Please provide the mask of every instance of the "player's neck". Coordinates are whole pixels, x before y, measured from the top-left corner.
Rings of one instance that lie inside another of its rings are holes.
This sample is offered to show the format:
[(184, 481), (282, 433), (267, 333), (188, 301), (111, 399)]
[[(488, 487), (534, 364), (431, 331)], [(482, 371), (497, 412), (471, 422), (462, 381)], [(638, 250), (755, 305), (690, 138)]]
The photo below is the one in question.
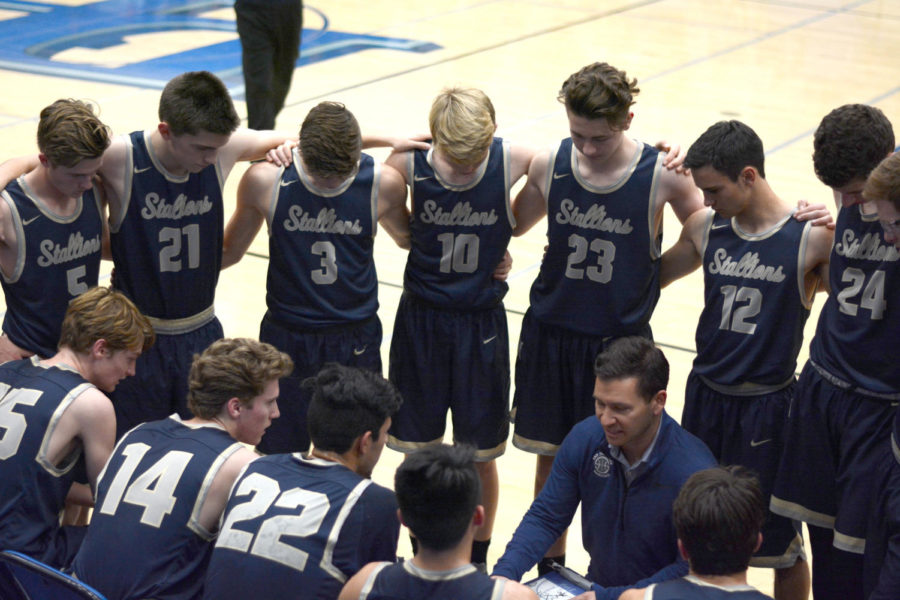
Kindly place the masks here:
[(341, 454), (331, 451), (322, 450), (315, 447), (313, 447), (309, 454), (311, 456), (323, 460), (340, 464), (355, 472), (356, 472), (357, 463), (350, 455), (350, 453), (345, 454)]
[(763, 233), (776, 226), (793, 212), (793, 207), (782, 200), (777, 196), (764, 180), (756, 182), (756, 190), (754, 196), (743, 211), (734, 218), (743, 231), (753, 234)]
[(576, 149), (576, 157), (579, 174), (590, 183), (600, 186), (612, 185), (624, 175), (625, 171), (633, 161), (635, 154), (638, 150), (639, 146), (637, 141), (623, 134), (621, 142), (615, 150), (607, 156), (599, 158), (588, 157)]
[(67, 347), (63, 347), (53, 356), (40, 362), (44, 367), (57, 367), (73, 369), (86, 379), (89, 380), (90, 374), (86, 357), (75, 352)]
[(411, 560), (414, 565), (420, 569), (432, 571), (449, 571), (470, 564), (471, 558), (471, 540), (467, 537), (459, 544), (451, 549), (440, 551), (436, 551), (423, 547), (420, 542), (417, 554)]
[(149, 131), (148, 141), (151, 147), (152, 154), (165, 170), (172, 175), (179, 176), (183, 176), (188, 174), (188, 169), (182, 166), (173, 156), (170, 151), (168, 144), (157, 129)]
[(443, 181), (453, 185), (467, 185), (473, 182), (483, 171), (482, 165), (487, 161), (487, 156), (475, 166), (469, 167), (461, 167), (452, 163), (437, 150), (434, 150), (431, 154), (431, 166), (438, 174)]
[(747, 572), (742, 570), (742, 572), (723, 575), (700, 575), (696, 573), (691, 569), (689, 572), (690, 575), (706, 583), (722, 587), (742, 585), (747, 585)]
[(79, 198), (67, 196), (58, 190), (52, 183), (49, 178), (48, 168), (42, 165), (23, 176), (24, 183), (28, 191), (33, 194), (53, 212), (59, 216), (69, 216), (73, 211)]

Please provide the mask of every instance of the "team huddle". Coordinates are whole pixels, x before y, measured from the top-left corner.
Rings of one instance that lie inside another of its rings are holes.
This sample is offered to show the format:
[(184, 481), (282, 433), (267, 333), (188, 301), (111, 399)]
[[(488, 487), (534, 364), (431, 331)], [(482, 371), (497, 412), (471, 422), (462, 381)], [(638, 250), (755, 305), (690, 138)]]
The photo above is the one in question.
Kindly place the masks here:
[[(325, 101), (311, 109), (296, 134), (243, 129), (223, 82), (208, 72), (184, 72), (164, 87), (157, 127), (114, 137), (86, 103), (61, 99), (41, 111), (37, 154), (0, 164), (0, 273), (7, 304), (0, 355), (0, 550), (13, 549), (60, 569), (112, 599), (533, 599), (536, 591), (518, 582), (537, 564), (539, 576), (565, 572), (566, 530), (580, 507), (583, 545), (590, 558), (580, 599), (767, 598), (746, 583), (748, 566), (773, 568), (775, 599), (900, 599), (900, 374), (891, 348), (900, 324), (900, 159), (891, 124), (878, 108), (857, 104), (838, 107), (824, 117), (814, 135), (814, 172), (834, 193), (838, 210), (782, 200), (766, 181), (763, 142), (750, 126), (736, 120), (714, 123), (684, 153), (628, 138), (638, 82), (607, 63), (594, 63), (567, 77), (559, 92), (571, 133), (552, 149), (536, 150), (497, 137), (494, 106), (480, 89), (444, 88), (430, 107), (428, 141), (364, 136), (347, 106)], [(666, 412), (670, 365), (652, 338), (650, 319), (664, 287), (701, 267), (704, 303), (680, 423)], [(266, 304), (257, 339), (226, 338), (213, 309), (219, 271), (241, 261), (265, 221), (269, 243)], [(486, 564), (501, 489), (496, 461), (505, 451), (511, 423), (513, 445), (536, 456), (534, 500), (496, 565)], [(522, 325), (513, 372), (504, 302), (511, 263), (507, 244), (540, 222), (547, 228), (547, 244)], [(378, 225), (408, 254), (384, 379), (374, 249)], [(807, 363), (796, 378), (803, 331), (817, 291), (827, 292)], [(385, 445), (406, 455), (390, 490), (370, 480)], [(225, 222), (223, 184), (237, 161), (252, 161), (238, 185), (235, 211)], [(667, 203), (683, 226), (677, 242), (662, 252), (662, 219)], [(408, 528), (414, 556), (397, 559), (401, 524)], [(114, 261), (111, 287), (98, 287), (101, 257)], [(393, 149), (383, 164), (362, 150), (377, 145)], [(453, 445), (443, 444), (449, 410)]]

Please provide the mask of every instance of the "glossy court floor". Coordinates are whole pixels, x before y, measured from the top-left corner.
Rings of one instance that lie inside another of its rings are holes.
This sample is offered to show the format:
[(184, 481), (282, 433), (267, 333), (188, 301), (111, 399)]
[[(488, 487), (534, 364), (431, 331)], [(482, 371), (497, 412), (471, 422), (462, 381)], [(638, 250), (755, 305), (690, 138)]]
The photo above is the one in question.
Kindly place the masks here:
[[(344, 102), (358, 117), (364, 132), (405, 135), (426, 131), (429, 102), (444, 85), (459, 84), (483, 88), (495, 102), (500, 136), (537, 147), (554, 145), (568, 133), (565, 113), (555, 96), (564, 78), (587, 63), (605, 60), (637, 78), (641, 89), (630, 134), (644, 141), (667, 139), (687, 146), (714, 121), (736, 117), (755, 128), (768, 148), (767, 180), (785, 199), (832, 203), (830, 192), (812, 174), (812, 133), (822, 116), (841, 103), (860, 102), (877, 105), (897, 124), (900, 117), (900, 0), (641, 0), (445, 0), (441, 2), (334, 0), (307, 3), (302, 54), (286, 106), (278, 119), (278, 128), (295, 132), (309, 108), (324, 99)], [(102, 118), (117, 134), (155, 126), (159, 89), (166, 80), (183, 70), (210, 69), (227, 81), (244, 117), (239, 49), (230, 2), (124, 0), (37, 2), (0, 0), (0, 159), (35, 151), (34, 135), (39, 109), (61, 96), (92, 100), (100, 106)], [(696, 273), (664, 290), (651, 324), (673, 367), (667, 411), (680, 418), (685, 380), (694, 354), (693, 335), (702, 300), (702, 279)], [(263, 232), (240, 264), (222, 273), (215, 308), (229, 336), (256, 336), (264, 308), (267, 243)], [(500, 508), (488, 563), (496, 562), (531, 499), (534, 458), (510, 446), (499, 462), (501, 483)], [(513, 358), (530, 286), (537, 272), (546, 232), (540, 224), (509, 246), (515, 260), (506, 301)], [(385, 366), (405, 257), (383, 233), (376, 246)], [(570, 536), (569, 564), (580, 571), (587, 567), (576, 516)], [(386, 450), (373, 478), (389, 486), (400, 455)], [(751, 582), (770, 594), (771, 571), (751, 570)], [(680, 225), (667, 209), (664, 247), (675, 241)], [(229, 213), (243, 165), (231, 174), (225, 191)], [(807, 341), (812, 337), (821, 297), (807, 326)], [(401, 537), (400, 554), (410, 555), (405, 535)]]

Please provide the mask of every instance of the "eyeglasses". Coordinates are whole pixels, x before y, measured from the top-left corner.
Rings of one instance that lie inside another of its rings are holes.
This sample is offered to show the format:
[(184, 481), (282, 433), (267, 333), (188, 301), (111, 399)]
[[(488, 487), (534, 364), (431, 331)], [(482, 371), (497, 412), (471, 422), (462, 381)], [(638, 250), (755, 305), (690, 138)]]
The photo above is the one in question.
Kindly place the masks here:
[(881, 220), (879, 221), (885, 233), (889, 234), (895, 237), (900, 236), (900, 218), (891, 221)]

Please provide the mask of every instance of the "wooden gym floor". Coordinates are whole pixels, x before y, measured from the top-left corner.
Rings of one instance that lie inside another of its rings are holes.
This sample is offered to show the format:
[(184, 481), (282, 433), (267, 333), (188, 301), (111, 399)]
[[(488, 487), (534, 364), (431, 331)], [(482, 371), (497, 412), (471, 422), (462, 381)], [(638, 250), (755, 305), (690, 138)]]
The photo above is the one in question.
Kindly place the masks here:
[[(565, 114), (555, 95), (566, 76), (593, 61), (606, 61), (638, 78), (641, 89), (630, 134), (643, 141), (672, 140), (687, 146), (715, 120), (740, 118), (760, 134), (768, 151), (768, 180), (783, 198), (833, 204), (829, 191), (813, 176), (811, 135), (823, 115), (840, 104), (858, 102), (877, 105), (897, 124), (900, 119), (900, 0), (881, 0), (448, 0), (443, 2), (334, 0), (307, 3), (302, 52), (287, 105), (278, 118), (278, 128), (295, 132), (309, 108), (324, 99), (344, 102), (358, 117), (364, 132), (406, 135), (427, 131), (427, 114), (432, 98), (444, 85), (459, 84), (483, 88), (494, 101), (501, 136), (535, 147), (552, 146), (568, 134)], [(231, 1), (124, 0), (35, 2), (0, 0), (0, 144), (5, 158), (35, 151), (34, 136), (39, 110), (60, 96), (92, 100), (101, 107), (101, 117), (117, 134), (154, 126), (159, 89), (170, 77), (184, 70), (209, 69), (220, 75), (232, 89), (240, 115), (245, 116), (238, 44)], [(668, 412), (680, 418), (685, 380), (693, 357), (693, 334), (702, 301), (702, 278), (696, 273), (664, 290), (651, 325), (672, 366)], [(221, 274), (216, 309), (228, 336), (256, 336), (264, 308), (267, 242), (262, 232), (242, 262)], [(531, 499), (534, 458), (510, 446), (499, 461), (502, 496), (488, 563), (496, 562)], [(515, 260), (506, 301), (513, 358), (530, 287), (539, 266), (546, 231), (539, 225), (509, 246)], [(382, 233), (376, 246), (385, 366), (395, 310), (401, 289), (404, 254)], [(577, 515), (569, 539), (569, 564), (582, 571), (587, 567)], [(389, 486), (401, 455), (386, 450), (373, 478)], [(772, 593), (772, 571), (753, 569), (750, 580), (765, 592)], [(226, 190), (227, 213), (232, 209), (237, 183), (245, 167), (241, 165), (231, 174)], [(667, 210), (664, 247), (676, 240), (680, 224)], [(817, 320), (820, 298), (806, 328), (809, 341)], [(404, 534), (399, 553), (410, 554)]]

